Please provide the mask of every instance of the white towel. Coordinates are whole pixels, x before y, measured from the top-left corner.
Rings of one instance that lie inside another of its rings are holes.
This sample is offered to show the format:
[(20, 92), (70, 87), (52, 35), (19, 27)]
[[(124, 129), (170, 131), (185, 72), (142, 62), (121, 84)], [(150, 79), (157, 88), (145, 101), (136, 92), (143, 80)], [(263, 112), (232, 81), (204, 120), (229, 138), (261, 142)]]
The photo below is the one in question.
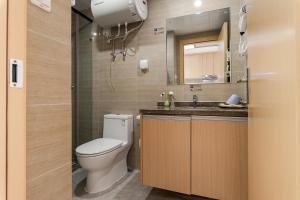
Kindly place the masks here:
[(246, 56), (248, 49), (248, 43), (247, 32), (245, 32), (240, 38), (239, 48), (239, 52), (240, 56)]
[(247, 29), (247, 14), (244, 13), (244, 14), (240, 16), (239, 23), (239, 31), (242, 36), (246, 31)]
[(243, 4), (241, 7), (240, 11), (239, 26), (239, 30), (241, 34), (241, 35), (245, 33), (247, 29), (247, 8), (246, 4)]

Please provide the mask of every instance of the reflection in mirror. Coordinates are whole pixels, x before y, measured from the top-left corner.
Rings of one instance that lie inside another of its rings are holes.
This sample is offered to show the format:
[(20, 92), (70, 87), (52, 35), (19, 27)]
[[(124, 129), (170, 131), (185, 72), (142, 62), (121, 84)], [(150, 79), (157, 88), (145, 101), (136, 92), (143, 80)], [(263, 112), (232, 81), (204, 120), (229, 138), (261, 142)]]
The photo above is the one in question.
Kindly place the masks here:
[(169, 84), (197, 84), (220, 83), (230, 83), (231, 81), (230, 45), (230, 9), (228, 8), (180, 17), (167, 19), (167, 59), (168, 81)]

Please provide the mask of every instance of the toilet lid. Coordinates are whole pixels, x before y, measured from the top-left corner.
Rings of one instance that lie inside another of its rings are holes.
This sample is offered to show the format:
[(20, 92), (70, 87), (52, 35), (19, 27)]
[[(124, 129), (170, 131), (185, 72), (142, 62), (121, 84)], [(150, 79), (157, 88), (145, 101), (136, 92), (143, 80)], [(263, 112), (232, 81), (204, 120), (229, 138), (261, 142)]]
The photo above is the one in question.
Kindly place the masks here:
[(112, 151), (120, 147), (121, 147), (123, 142), (119, 140), (113, 139), (103, 138), (99, 138), (101, 139), (96, 139), (87, 143), (81, 145), (76, 148), (76, 153), (83, 155), (85, 155), (104, 154)]

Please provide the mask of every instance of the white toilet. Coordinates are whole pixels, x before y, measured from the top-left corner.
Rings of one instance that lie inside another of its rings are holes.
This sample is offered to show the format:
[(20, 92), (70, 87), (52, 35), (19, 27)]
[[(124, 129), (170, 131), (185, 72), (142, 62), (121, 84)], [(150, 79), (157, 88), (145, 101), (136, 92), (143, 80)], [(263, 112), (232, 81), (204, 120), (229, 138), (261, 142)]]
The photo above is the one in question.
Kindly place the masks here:
[(132, 144), (133, 138), (133, 115), (124, 115), (110, 114), (104, 116), (104, 120), (103, 137), (89, 142), (82, 145), (76, 148), (76, 152), (79, 163), (83, 169), (87, 170), (88, 173), (87, 178), (87, 184), (85, 189), (89, 193), (98, 193), (103, 191), (109, 188), (127, 174), (127, 155), (130, 148)]

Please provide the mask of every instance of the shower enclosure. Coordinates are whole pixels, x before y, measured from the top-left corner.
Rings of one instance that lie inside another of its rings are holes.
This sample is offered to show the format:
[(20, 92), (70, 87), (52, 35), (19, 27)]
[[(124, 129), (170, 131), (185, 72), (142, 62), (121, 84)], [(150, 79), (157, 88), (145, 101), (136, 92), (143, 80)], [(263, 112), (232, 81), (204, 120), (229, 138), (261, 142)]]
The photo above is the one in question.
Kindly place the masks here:
[(76, 157), (75, 151), (76, 147), (82, 144), (92, 140), (92, 83), (92, 43), (91, 41), (92, 21), (86, 16), (79, 11), (73, 8), (72, 11), (72, 160), (73, 162), (72, 167), (74, 172), (79, 166)]

